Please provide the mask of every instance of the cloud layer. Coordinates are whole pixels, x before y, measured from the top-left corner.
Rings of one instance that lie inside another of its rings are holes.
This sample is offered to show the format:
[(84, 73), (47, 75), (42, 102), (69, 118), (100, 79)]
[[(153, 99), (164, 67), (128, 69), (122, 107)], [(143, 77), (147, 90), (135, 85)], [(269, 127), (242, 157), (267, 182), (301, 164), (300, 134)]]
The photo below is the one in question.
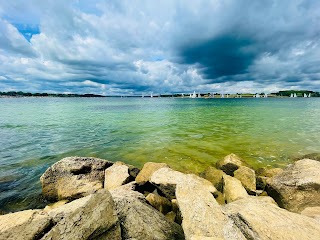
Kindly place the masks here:
[(301, 89), (320, 90), (320, 2), (316, 0), (268, 0), (264, 1), (232, 0), (192, 1), (187, 4), (183, 1), (110, 1), (75, 1), (42, 1), (38, 0), (24, 1), (20, 0), (12, 1), (0, 0), (0, 91), (18, 90), (37, 92), (63, 92), (109, 94), (126, 94), (188, 92), (198, 91), (209, 92), (270, 92), (282, 89)]

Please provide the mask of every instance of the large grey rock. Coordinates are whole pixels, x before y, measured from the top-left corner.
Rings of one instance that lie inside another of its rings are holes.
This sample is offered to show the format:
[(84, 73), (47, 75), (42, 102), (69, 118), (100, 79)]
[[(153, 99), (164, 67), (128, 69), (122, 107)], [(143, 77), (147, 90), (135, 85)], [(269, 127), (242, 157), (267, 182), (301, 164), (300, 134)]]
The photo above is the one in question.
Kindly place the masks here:
[(125, 189), (122, 185), (122, 187), (114, 189), (110, 191), (116, 204), (116, 208), (117, 212), (120, 222), (122, 235), (122, 239), (149, 240), (165, 240), (184, 239), (184, 234), (181, 226), (168, 220), (165, 216), (152, 207), (147, 204), (145, 198), (141, 193)]
[(192, 178), (194, 182), (195, 181), (202, 185), (204, 187), (208, 189), (208, 191), (215, 195), (216, 195), (217, 191), (213, 184), (207, 180), (197, 176), (193, 174), (184, 174), (180, 172), (173, 170), (169, 168), (160, 168), (159, 170), (155, 171), (152, 175), (150, 179), (150, 182), (158, 188), (166, 197), (170, 199), (174, 199), (175, 197), (176, 189), (176, 185), (179, 183), (184, 183), (186, 176), (188, 179)]
[(40, 210), (27, 210), (19, 212), (13, 213), (0, 216), (0, 239), (7, 240), (26, 240), (37, 239), (41, 238), (45, 231), (49, 227), (53, 225), (52, 221), (48, 214)]
[(241, 231), (247, 239), (254, 239), (269, 240), (273, 239), (282, 240), (310, 240), (319, 239), (320, 233), (320, 224), (311, 218), (287, 211), (278, 207), (274, 203), (269, 202), (268, 197), (263, 197), (267, 199), (253, 197), (239, 200), (226, 205), (225, 204), (224, 211), (234, 223)]
[(164, 163), (160, 163), (149, 162), (145, 163), (143, 167), (137, 176), (135, 180), (137, 184), (144, 184), (149, 181), (152, 174), (156, 171), (161, 168), (166, 168), (170, 167), (166, 164)]
[(227, 174), (231, 176), (233, 176), (234, 171), (238, 169), (240, 166), (244, 166), (245, 164), (238, 156), (232, 153), (228, 155), (221, 160), (216, 163), (216, 166), (219, 170), (220, 169), (226, 173)]
[(238, 179), (242, 184), (242, 185), (246, 190), (249, 194), (254, 195), (256, 194), (256, 178), (255, 171), (245, 166), (241, 166), (235, 171), (234, 172), (234, 177)]
[(104, 173), (105, 169), (113, 164), (112, 162), (96, 158), (76, 157), (69, 157), (61, 160), (56, 163), (47, 169), (45, 173), (41, 176), (40, 180), (42, 185), (42, 192), (44, 196), (48, 199), (53, 200), (72, 199), (76, 199), (91, 194), (99, 189), (103, 188), (104, 178)]
[(183, 181), (177, 184), (176, 191), (177, 202), (181, 212), (182, 218), (182, 226), (187, 240), (200, 239), (245, 239), (241, 232), (231, 224), (231, 223), (223, 213), (220, 206), (216, 201), (212, 194), (208, 189), (206, 185), (204, 185), (200, 182), (195, 180), (191, 175), (187, 175)]
[(110, 193), (103, 189), (102, 189), (97, 192), (88, 196), (76, 200), (49, 211), (48, 213), (55, 225), (46, 233), (42, 239), (54, 240), (57, 239), (90, 239), (101, 238), (101, 236), (113, 236), (107, 239), (117, 240), (121, 240), (121, 231), (113, 200)]
[(117, 162), (110, 167), (105, 170), (105, 175), (104, 188), (109, 190), (120, 186), (125, 184), (129, 182), (130, 180), (129, 167), (123, 163), (119, 162)]
[(200, 178), (201, 177), (211, 182), (215, 187), (218, 191), (222, 192), (223, 186), (223, 175), (225, 175), (225, 173), (223, 171), (210, 166), (205, 171), (200, 174)]
[(233, 177), (226, 175), (223, 178), (224, 182), (223, 191), (226, 202), (229, 203), (243, 198), (247, 198), (248, 196), (248, 194), (243, 186), (239, 180)]
[(304, 160), (300, 160), (290, 165), (281, 173), (275, 176), (268, 181), (267, 190), (269, 196), (273, 197), (279, 206), (293, 212), (300, 212), (307, 207), (311, 207), (320, 206), (320, 162), (315, 160), (305, 159)]

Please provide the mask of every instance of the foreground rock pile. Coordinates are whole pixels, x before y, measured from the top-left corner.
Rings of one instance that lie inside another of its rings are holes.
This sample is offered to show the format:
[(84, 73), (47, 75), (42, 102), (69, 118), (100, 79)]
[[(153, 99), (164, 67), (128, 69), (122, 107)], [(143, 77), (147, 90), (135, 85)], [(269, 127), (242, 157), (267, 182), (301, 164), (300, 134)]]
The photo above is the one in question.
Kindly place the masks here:
[(40, 177), (44, 197), (54, 202), (43, 209), (21, 211), (0, 216), (0, 239), (100, 239), (116, 240), (121, 239), (155, 240), (184, 239), (192, 240), (227, 239), (320, 239), (320, 161), (304, 159), (295, 162), (284, 169), (262, 169), (254, 170), (234, 154), (230, 154), (216, 164), (216, 168), (210, 167), (199, 175), (181, 173), (172, 169), (165, 163), (146, 163), (141, 170), (120, 162), (114, 163), (103, 159), (74, 157), (64, 158), (52, 166)]

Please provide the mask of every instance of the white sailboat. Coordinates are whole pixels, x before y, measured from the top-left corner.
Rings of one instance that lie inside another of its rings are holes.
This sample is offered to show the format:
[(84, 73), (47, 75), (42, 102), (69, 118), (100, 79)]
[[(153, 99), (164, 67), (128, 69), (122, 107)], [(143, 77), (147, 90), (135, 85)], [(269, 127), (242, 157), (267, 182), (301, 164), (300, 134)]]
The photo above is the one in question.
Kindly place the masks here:
[(221, 97), (222, 98), (224, 98), (224, 94), (222, 92)]
[(153, 93), (152, 91), (150, 97), (153, 98)]
[(290, 98), (293, 98), (294, 96), (292, 92), (290, 95)]
[(268, 94), (266, 92), (264, 95), (264, 98), (268, 98)]
[(196, 98), (196, 95), (195, 90), (191, 97), (192, 98)]
[(297, 96), (297, 94), (295, 92), (293, 97), (296, 98)]

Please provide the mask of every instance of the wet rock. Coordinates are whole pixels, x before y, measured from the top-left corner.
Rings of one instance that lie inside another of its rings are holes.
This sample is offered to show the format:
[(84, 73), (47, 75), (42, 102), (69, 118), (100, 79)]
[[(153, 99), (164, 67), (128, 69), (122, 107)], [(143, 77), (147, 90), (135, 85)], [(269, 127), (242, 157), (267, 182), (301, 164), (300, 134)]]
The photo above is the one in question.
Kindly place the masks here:
[(273, 197), (279, 206), (293, 212), (300, 212), (307, 207), (313, 207), (320, 206), (320, 162), (315, 160), (306, 159), (300, 160), (290, 165), (281, 173), (276, 175), (272, 178), (268, 182), (266, 189), (269, 196)]
[(216, 163), (216, 167), (219, 169), (220, 169), (227, 174), (231, 176), (233, 176), (234, 171), (238, 169), (240, 166), (244, 166), (245, 164), (238, 156), (234, 154), (229, 154), (231, 155), (228, 155), (221, 160)]
[(239, 180), (233, 177), (226, 175), (223, 178), (224, 182), (223, 191), (226, 202), (229, 203), (243, 198), (247, 198), (248, 196), (248, 194), (243, 186)]
[(176, 213), (172, 211), (171, 211), (169, 212), (164, 216), (170, 221), (173, 222), (175, 222), (176, 217)]
[(165, 240), (184, 239), (184, 234), (181, 226), (168, 220), (165, 216), (146, 203), (145, 197), (141, 193), (133, 191), (122, 189), (121, 188), (114, 189), (110, 191), (112, 195), (116, 205), (117, 212), (120, 222), (122, 235), (122, 239), (151, 240)]
[(110, 193), (103, 189), (102, 189), (97, 192), (88, 196), (75, 200), (60, 207), (54, 209), (48, 212), (54, 223), (54, 226), (46, 233), (42, 239), (54, 240), (57, 239), (94, 239), (103, 236), (112, 236), (112, 240), (121, 240), (121, 234), (120, 227), (116, 213), (114, 203)]
[(165, 215), (169, 212), (171, 211), (172, 207), (171, 201), (170, 201), (166, 198), (153, 193), (149, 193), (146, 197), (147, 202), (156, 209), (160, 212), (164, 214)]
[(218, 191), (222, 191), (223, 185), (223, 175), (225, 175), (225, 173), (223, 171), (210, 166), (205, 171), (200, 174), (200, 178), (201, 177), (211, 182), (215, 187)]
[(320, 161), (320, 153), (309, 153), (311, 154), (306, 154), (296, 159), (297, 160), (308, 159), (317, 160), (315, 161)]
[(234, 177), (238, 179), (242, 184), (242, 185), (246, 190), (249, 194), (254, 195), (256, 194), (256, 178), (255, 171), (245, 166), (241, 166), (235, 171), (234, 172)]
[(268, 179), (272, 178), (274, 176), (283, 172), (283, 169), (279, 168), (259, 168), (256, 173), (256, 189), (263, 190), (265, 190), (265, 188), (267, 184)]
[(193, 174), (184, 174), (180, 172), (173, 170), (169, 168), (161, 168), (152, 174), (150, 181), (150, 182), (158, 188), (166, 197), (170, 199), (174, 199), (175, 198), (176, 186), (178, 183), (184, 183), (186, 176), (188, 179), (192, 178), (192, 179), (208, 189), (208, 191), (215, 195), (217, 191), (215, 187), (212, 184), (212, 183), (207, 180), (197, 176)]
[(120, 186), (125, 184), (129, 182), (130, 180), (129, 167), (123, 163), (119, 162), (117, 162), (110, 167), (105, 170), (105, 177), (104, 184), (104, 188), (109, 190)]
[(224, 211), (233, 222), (241, 231), (247, 239), (269, 239), (288, 240), (286, 239), (299, 240), (301, 239), (308, 240), (318, 239), (320, 235), (320, 226), (318, 222), (312, 219), (280, 208), (269, 202), (268, 197), (264, 200), (256, 197), (248, 197), (248, 198), (239, 200), (226, 205), (225, 204)]
[(148, 162), (149, 163), (145, 163), (143, 167), (137, 176), (135, 180), (137, 183), (138, 184), (142, 185), (149, 181), (152, 174), (156, 171), (161, 168), (166, 168), (170, 167), (168, 165), (164, 163), (160, 163)]
[(12, 213), (0, 216), (0, 239), (24, 240), (39, 239), (42, 237), (47, 228), (51, 227), (52, 223), (51, 219), (47, 213), (40, 210), (26, 210), (20, 212)]
[(176, 194), (178, 205), (180, 209), (182, 217), (182, 226), (187, 240), (200, 239), (245, 239), (239, 230), (231, 224), (228, 219), (223, 213), (220, 206), (216, 201), (212, 194), (205, 185), (202, 185), (199, 181), (195, 181), (192, 177), (186, 176), (183, 182), (178, 182), (176, 189)]
[(96, 158), (76, 157), (69, 157), (61, 160), (56, 163), (46, 170), (46, 172), (42, 175), (40, 179), (42, 186), (42, 192), (45, 197), (50, 200), (75, 199), (91, 194), (99, 189), (103, 188), (104, 178), (104, 173), (105, 169), (112, 165), (112, 162)]

